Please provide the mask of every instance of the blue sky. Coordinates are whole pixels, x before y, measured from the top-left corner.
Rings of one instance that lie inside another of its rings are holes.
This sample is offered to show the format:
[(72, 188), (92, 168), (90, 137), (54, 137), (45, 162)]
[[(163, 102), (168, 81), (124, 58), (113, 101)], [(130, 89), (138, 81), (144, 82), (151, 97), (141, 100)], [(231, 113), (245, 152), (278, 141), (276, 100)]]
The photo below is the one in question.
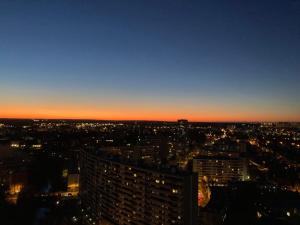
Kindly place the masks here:
[[(217, 120), (300, 120), (300, 4), (298, 0), (222, 1), (144, 0), (96, 1), (51, 1), (45, 0), (41, 1), (1, 0), (0, 8), (0, 102), (6, 109), (2, 116), (22, 116), (23, 109), (27, 112), (26, 116), (31, 116), (29, 108), (33, 110), (32, 117), (48, 117), (42, 109), (54, 107), (50, 117), (60, 117), (64, 102), (72, 106), (74, 110), (84, 108), (90, 117), (101, 118), (101, 107), (110, 110), (124, 111), (113, 118), (127, 118), (126, 113), (135, 111), (138, 115), (142, 107), (146, 119), (159, 119), (160, 109), (166, 108), (161, 113), (164, 119), (173, 119), (181, 115), (196, 120), (210, 120), (206, 114), (214, 110)], [(77, 117), (67, 111), (65, 117)], [(39, 109), (42, 114), (35, 114), (35, 109)], [(15, 114), (16, 109), (20, 109), (20, 114)]]

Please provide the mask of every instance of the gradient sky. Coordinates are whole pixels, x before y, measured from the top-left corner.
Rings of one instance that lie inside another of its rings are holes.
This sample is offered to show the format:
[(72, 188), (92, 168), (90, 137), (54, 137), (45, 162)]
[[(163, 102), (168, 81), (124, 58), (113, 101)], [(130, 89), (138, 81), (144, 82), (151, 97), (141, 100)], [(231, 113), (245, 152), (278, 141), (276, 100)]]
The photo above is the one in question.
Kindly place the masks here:
[(174, 120), (184, 118), (195, 121), (300, 121), (300, 0), (253, 0), (249, 1), (201, 0), (106, 0), (0, 0), (0, 117), (21, 118), (57, 118)]

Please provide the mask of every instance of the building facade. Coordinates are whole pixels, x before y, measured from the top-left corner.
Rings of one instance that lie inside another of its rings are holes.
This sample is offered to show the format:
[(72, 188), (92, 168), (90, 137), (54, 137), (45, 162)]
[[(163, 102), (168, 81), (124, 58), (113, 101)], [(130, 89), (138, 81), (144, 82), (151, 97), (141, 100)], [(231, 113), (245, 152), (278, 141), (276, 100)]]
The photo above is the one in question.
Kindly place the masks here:
[(152, 169), (148, 169), (137, 166), (130, 165), (115, 159), (111, 159), (101, 156), (94, 152), (82, 151), (80, 165), (80, 196), (88, 217), (91, 222), (96, 223), (103, 219), (109, 221), (113, 224), (124, 225), (134, 224), (138, 225), (147, 224), (152, 225), (159, 224), (169, 225), (167, 224), (188, 225), (197, 224), (197, 176), (195, 173), (171, 172), (164, 172)]
[(235, 157), (229, 156), (228, 157), (222, 156), (202, 156), (193, 159), (193, 171), (198, 173), (198, 179), (199, 181), (205, 178), (210, 186), (222, 186), (227, 185), (231, 181), (244, 181), (249, 179), (246, 159), (238, 156), (233, 156)]

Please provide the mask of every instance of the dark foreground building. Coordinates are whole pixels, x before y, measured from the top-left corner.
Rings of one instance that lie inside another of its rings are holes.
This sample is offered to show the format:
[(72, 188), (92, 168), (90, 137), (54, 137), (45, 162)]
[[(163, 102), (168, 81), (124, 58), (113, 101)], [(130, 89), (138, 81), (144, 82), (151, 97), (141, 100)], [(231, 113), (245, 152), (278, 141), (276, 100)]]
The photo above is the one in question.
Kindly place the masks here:
[(96, 224), (105, 219), (113, 224), (125, 225), (126, 224), (150, 224), (148, 225), (163, 224), (192, 225), (197, 224), (197, 175), (189, 173), (165, 171), (154, 169), (148, 169), (127, 164), (120, 160), (109, 158), (94, 151), (81, 151), (80, 176), (80, 193), (82, 204), (86, 211), (87, 223)]

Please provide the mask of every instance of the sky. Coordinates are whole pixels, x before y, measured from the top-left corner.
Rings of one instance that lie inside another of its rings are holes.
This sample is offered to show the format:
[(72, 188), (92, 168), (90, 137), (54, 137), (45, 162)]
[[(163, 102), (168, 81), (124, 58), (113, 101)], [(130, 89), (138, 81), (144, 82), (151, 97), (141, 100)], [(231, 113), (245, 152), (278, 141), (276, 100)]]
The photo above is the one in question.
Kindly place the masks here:
[(249, 1), (199, 0), (106, 0), (0, 0), (0, 118), (46, 118), (144, 120), (165, 120), (172, 121), (181, 118), (186, 118), (192, 121), (300, 121), (300, 0), (253, 0)]

